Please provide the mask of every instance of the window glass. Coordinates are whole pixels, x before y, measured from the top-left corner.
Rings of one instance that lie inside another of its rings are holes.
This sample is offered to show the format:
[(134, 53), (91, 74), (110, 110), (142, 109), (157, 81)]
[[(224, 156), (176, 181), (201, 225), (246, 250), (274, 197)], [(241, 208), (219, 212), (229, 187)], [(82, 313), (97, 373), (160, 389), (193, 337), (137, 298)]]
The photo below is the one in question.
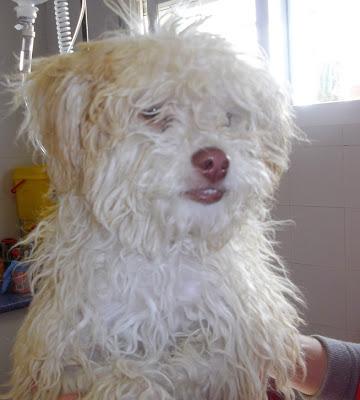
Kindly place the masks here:
[[(180, 11), (183, 17), (203, 16), (210, 17), (201, 25), (200, 30), (218, 34), (224, 37), (229, 41), (233, 43), (237, 50), (256, 55), (257, 51), (256, 13), (255, 4), (255, 0), (211, 0), (213, 1), (191, 2), (190, 6)], [(159, 14), (160, 18), (166, 13), (174, 2), (159, 3)]]
[(319, 102), (326, 102), (356, 99), (360, 99), (360, 0), (289, 0), (289, 44), (290, 66), (290, 77), (293, 90), (293, 96), (295, 104), (309, 104)]

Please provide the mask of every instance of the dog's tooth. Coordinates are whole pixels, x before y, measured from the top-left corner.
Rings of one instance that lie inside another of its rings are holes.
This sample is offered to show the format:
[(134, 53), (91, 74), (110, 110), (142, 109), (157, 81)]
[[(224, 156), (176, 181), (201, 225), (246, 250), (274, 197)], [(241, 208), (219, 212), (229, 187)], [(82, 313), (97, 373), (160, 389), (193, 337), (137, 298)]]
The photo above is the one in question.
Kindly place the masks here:
[(218, 191), (216, 189), (210, 188), (206, 188), (208, 189), (204, 189), (204, 193), (208, 195), (214, 194)]

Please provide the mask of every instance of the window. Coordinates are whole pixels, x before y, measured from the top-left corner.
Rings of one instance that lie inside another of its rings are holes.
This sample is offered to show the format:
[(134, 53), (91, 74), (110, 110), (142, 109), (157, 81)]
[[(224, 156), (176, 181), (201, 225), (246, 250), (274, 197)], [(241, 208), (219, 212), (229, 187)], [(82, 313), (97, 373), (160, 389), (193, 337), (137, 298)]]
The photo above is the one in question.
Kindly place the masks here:
[(307, 104), (315, 102), (324, 102), (355, 99), (360, 97), (360, 25), (359, 21), (360, 15), (360, 0), (289, 0), (289, 43), (291, 78), (294, 100), (296, 104)]
[[(180, 3), (188, 6), (181, 11), (181, 17), (210, 17), (201, 25), (200, 30), (215, 33), (224, 37), (234, 45), (237, 50), (252, 54), (258, 51), (258, 42), (256, 24), (256, 15), (255, 0), (187, 0), (189, 1)], [(177, 4), (176, 0), (170, 1), (158, 1), (157, 14), (159, 18), (163, 18), (169, 10)], [(157, 0), (148, 0), (144, 5), (144, 14), (147, 15), (147, 10), (153, 8), (152, 3)]]
[[(188, 8), (185, 17), (188, 17), (196, 15), (210, 17), (200, 27), (201, 31), (216, 33), (224, 37), (231, 42), (239, 51), (243, 51), (249, 53), (253, 53), (257, 48), (256, 13), (255, 4), (255, 0), (217, 0), (213, 1), (203, 2), (202, 4), (196, 3), (190, 8)], [(159, 14), (161, 17), (165, 10), (161, 7)]]
[[(360, 99), (360, 51), (358, 51), (360, 38), (360, 0), (188, 0), (186, 3), (182, 0), (182, 4), (190, 5), (184, 16), (195, 15), (211, 16), (200, 29), (222, 35), (232, 42), (238, 50), (253, 54), (258, 53), (258, 43), (269, 56), (270, 66), (276, 78), (281, 81), (290, 81), (294, 103), (299, 105), (344, 100)], [(177, 3), (177, 0), (166, 1), (158, 0), (143, 0), (147, 9), (152, 10), (153, 17), (164, 15), (170, 7)]]

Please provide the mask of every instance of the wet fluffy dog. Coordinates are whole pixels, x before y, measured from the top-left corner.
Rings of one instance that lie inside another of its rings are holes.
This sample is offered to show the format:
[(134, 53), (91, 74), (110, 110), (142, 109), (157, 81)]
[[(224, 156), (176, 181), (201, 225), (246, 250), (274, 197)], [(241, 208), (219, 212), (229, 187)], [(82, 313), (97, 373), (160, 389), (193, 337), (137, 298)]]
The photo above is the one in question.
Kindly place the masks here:
[(170, 27), (152, 35), (128, 37), (119, 35), (82, 46), (73, 54), (40, 60), (24, 87), (30, 108), (23, 127), (35, 144), (40, 141), (46, 149), (49, 176), (58, 196), (57, 208), (29, 238), (35, 241), (32, 265), (32, 283), (36, 293), (29, 313), (15, 343), (12, 400), (49, 400), (64, 392), (79, 391), (86, 400), (180, 399), (185, 400), (262, 400), (266, 398), (268, 376), (273, 376), (287, 398), (293, 397), (288, 380), (302, 362), (297, 329), (300, 320), (291, 302), (298, 300), (295, 292), (271, 246), (270, 203), (281, 174), (287, 167), (289, 145), (294, 129), (286, 100), (263, 67), (246, 63), (220, 38), (190, 29), (178, 34)]

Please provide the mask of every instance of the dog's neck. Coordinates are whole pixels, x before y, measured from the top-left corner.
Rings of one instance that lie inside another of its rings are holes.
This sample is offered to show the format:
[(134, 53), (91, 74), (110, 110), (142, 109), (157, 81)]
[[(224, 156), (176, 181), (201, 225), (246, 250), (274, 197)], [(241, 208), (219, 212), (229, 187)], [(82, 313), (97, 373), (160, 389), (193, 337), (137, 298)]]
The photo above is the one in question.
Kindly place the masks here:
[[(65, 194), (60, 197), (58, 206), (51, 218), (56, 219), (56, 226), (60, 227), (58, 234), (62, 235), (62, 240), (70, 242), (77, 241), (80, 236), (83, 241), (81, 245), (90, 250), (112, 254), (117, 253), (126, 256), (140, 256), (151, 262), (157, 259), (167, 258), (171, 255), (177, 255), (190, 256), (194, 258), (202, 259), (220, 251), (230, 243), (234, 237), (235, 230), (233, 226), (215, 235), (205, 235), (201, 230), (193, 229), (189, 231), (179, 231), (170, 222), (168, 226), (159, 227), (159, 221), (152, 215), (138, 215), (133, 212), (126, 213), (111, 226), (105, 223), (104, 219), (100, 218), (98, 213), (94, 212), (93, 206), (82, 196), (71, 194)], [(237, 229), (237, 236), (241, 235), (242, 229)]]

